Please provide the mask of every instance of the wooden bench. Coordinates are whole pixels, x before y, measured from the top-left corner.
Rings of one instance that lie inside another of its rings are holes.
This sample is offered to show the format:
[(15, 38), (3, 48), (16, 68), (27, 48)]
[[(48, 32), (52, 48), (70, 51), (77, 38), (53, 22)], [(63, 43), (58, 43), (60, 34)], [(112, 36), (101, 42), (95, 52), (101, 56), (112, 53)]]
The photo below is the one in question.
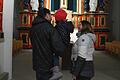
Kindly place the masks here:
[(22, 45), (22, 40), (19, 40), (13, 39), (13, 50), (12, 48), (13, 52), (13, 56), (17, 55), (19, 51), (23, 50), (22, 49), (23, 43)]

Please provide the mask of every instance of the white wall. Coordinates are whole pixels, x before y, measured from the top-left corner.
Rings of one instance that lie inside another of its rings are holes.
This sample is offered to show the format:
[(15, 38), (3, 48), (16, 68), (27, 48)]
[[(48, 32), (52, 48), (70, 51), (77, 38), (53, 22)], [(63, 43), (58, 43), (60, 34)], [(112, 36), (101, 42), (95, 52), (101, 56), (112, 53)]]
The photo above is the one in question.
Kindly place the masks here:
[(2, 68), (3, 60), (3, 44), (4, 46), (3, 42), (0, 42), (0, 73), (4, 72), (3, 71), (3, 66)]
[(12, 44), (13, 30), (13, 19), (14, 5), (14, 0), (2, 0), (4, 1), (3, 4), (3, 23), (2, 27), (3, 25), (4, 38), (4, 42), (0, 42), (0, 73), (5, 72), (9, 72), (9, 80), (12, 78)]

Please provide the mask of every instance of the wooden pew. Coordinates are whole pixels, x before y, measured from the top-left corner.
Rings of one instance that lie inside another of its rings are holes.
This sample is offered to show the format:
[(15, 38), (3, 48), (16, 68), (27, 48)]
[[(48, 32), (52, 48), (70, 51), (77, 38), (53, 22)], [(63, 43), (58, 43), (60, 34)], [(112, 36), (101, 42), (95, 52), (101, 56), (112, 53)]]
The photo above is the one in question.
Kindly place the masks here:
[(116, 55), (120, 55), (120, 41), (113, 41), (111, 42), (106, 42), (105, 45), (105, 50), (111, 54), (111, 53)]
[(17, 55), (19, 52), (20, 51), (22, 50), (22, 45), (23, 47), (22, 40), (19, 40), (13, 39), (13, 50), (12, 48), (13, 52), (13, 56)]

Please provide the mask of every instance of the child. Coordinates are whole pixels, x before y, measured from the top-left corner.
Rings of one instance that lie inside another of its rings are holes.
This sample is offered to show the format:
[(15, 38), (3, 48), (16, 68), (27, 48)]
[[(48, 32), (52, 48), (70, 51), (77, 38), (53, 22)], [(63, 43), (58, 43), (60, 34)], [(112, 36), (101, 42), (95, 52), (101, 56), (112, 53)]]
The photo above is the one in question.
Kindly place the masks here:
[[(60, 9), (58, 10), (57, 11), (55, 14), (56, 25), (55, 28), (56, 28), (58, 32), (61, 37), (62, 40), (66, 46), (67, 47), (69, 45), (70, 41), (70, 33), (73, 33), (74, 27), (71, 21), (67, 22), (66, 19), (67, 14), (64, 10)], [(53, 55), (55, 57), (53, 59), (54, 67), (52, 68), (53, 72), (53, 76), (49, 79), (52, 80), (56, 80), (62, 78), (62, 73), (60, 72), (59, 63), (59, 56), (55, 55)]]
[(76, 80), (91, 80), (91, 79), (94, 75), (94, 68), (93, 59), (93, 55), (95, 48), (94, 50), (94, 45), (96, 38), (95, 33), (94, 35), (93, 30), (90, 23), (89, 22), (84, 20), (85, 21), (81, 21), (80, 26), (79, 24), (77, 36), (78, 38), (74, 45), (73, 44), (72, 53), (71, 60), (74, 60), (74, 62), (75, 60), (74, 69), (72, 73), (76, 78)]

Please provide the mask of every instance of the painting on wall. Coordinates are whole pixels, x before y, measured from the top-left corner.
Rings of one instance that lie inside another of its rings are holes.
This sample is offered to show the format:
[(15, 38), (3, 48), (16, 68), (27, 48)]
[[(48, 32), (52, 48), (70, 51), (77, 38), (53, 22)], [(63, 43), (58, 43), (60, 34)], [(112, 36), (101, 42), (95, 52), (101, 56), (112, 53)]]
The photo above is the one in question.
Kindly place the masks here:
[(2, 38), (3, 40), (4, 36), (2, 30), (2, 20), (3, 8), (3, 0), (0, 0), (0, 42)]

